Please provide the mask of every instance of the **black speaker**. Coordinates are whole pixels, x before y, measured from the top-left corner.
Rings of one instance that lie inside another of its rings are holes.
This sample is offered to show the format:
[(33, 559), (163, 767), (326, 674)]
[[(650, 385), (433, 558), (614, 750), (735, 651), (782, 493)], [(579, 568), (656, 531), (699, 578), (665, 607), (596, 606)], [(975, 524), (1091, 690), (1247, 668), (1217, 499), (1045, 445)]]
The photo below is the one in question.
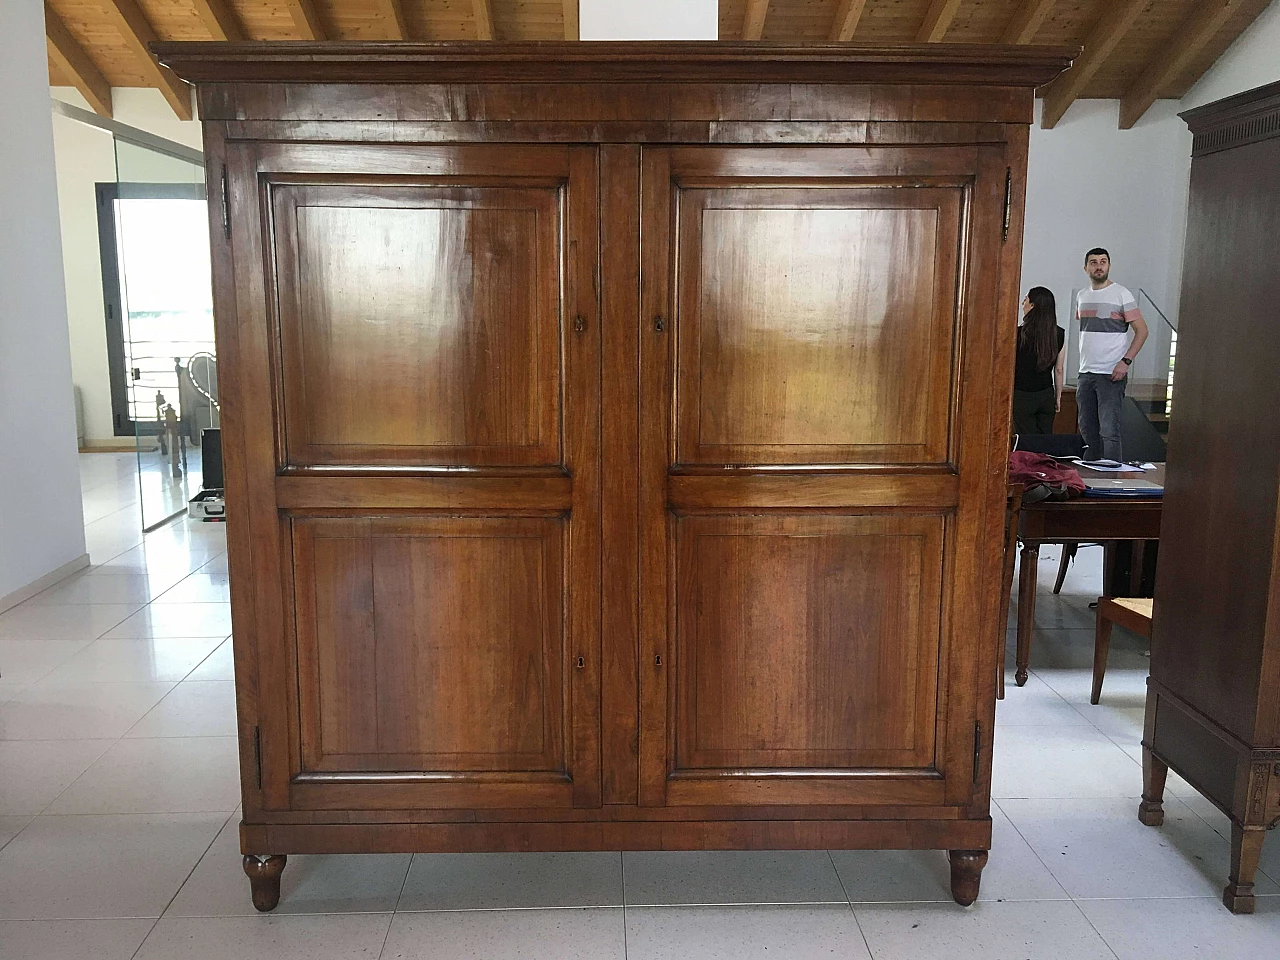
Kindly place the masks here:
[(224, 482), (220, 428), (207, 428), (202, 430), (201, 435), (202, 469), (202, 490), (223, 490)]

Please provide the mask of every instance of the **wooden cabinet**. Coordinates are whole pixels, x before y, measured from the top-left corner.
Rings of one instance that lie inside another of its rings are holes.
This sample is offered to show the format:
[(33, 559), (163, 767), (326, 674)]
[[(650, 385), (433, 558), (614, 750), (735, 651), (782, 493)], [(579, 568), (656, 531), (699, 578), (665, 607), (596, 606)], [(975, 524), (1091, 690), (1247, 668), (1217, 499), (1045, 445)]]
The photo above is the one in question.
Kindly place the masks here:
[(230, 524), (229, 539), (245, 810), (241, 839), (258, 906), (274, 906), (284, 855), (292, 852), (664, 848), (922, 847), (952, 850), (954, 896), (971, 902), (990, 841), (989, 786), (1012, 355), (1027, 134), (1033, 91), (1067, 63), (1063, 52), (1022, 48), (788, 49), (755, 44), (304, 44), (160, 46), (162, 59), (199, 85), (211, 203)]
[(1273, 411), (1280, 347), (1274, 306), (1280, 299), (1280, 263), (1274, 238), (1280, 233), (1280, 84), (1274, 84), (1184, 113), (1194, 137), (1175, 389), (1154, 606), (1151, 671), (1144, 736), (1144, 792), (1139, 817), (1150, 826), (1163, 823), (1162, 795), (1168, 767), (1172, 767), (1232, 819), (1232, 863), (1223, 902), (1235, 913), (1254, 912), (1253, 886), (1265, 831), (1280, 821), (1280, 423)]

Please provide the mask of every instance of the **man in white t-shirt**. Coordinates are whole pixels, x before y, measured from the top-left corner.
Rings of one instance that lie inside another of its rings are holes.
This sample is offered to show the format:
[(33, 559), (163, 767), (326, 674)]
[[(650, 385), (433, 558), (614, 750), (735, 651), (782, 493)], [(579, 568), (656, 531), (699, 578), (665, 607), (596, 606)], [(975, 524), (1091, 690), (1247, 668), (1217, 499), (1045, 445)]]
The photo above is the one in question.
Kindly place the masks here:
[(1109, 279), (1110, 261), (1106, 249), (1094, 248), (1086, 254), (1084, 270), (1090, 279), (1090, 287), (1081, 290), (1076, 298), (1075, 315), (1080, 331), (1080, 362), (1077, 389), (1078, 425), (1086, 446), (1086, 459), (1123, 460), (1120, 432), (1120, 409), (1124, 398), (1129, 368), (1148, 337), (1148, 328), (1131, 291)]

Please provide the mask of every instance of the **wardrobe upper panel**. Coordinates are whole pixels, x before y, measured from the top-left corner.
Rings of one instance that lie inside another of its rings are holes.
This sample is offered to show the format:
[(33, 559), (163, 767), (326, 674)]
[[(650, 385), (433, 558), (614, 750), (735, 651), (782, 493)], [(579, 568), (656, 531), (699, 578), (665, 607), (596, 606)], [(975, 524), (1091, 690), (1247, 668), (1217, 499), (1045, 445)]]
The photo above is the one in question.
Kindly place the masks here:
[(324, 173), (271, 174), (266, 186), (280, 347), (278, 369), (283, 459), (290, 466), (554, 466), (562, 464), (563, 325), (566, 177), (471, 175), (463, 172), (440, 176)]

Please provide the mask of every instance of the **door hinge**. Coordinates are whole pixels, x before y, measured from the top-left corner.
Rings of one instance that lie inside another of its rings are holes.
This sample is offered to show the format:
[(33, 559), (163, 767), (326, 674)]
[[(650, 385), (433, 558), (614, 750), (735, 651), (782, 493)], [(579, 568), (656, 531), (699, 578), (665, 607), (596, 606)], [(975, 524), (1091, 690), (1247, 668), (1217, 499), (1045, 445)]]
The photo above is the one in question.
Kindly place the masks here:
[(256, 783), (257, 789), (261, 789), (263, 780), (262, 771), (262, 759), (260, 729), (256, 724), (253, 729), (253, 749)]
[[(227, 164), (223, 164), (223, 236), (226, 240), (232, 238), (232, 208), (227, 197)], [(1006, 215), (1006, 228), (1008, 219)]]
[(983, 742), (982, 737), (982, 730), (980, 722), (975, 722), (974, 745), (972, 779), (972, 783), (978, 783), (979, 779), (982, 749)]
[(1006, 178), (1002, 227), (1002, 242), (1007, 241), (1009, 233), (1011, 220), (1012, 192), (1013, 188), (1012, 173), (1011, 168), (1006, 168)]

